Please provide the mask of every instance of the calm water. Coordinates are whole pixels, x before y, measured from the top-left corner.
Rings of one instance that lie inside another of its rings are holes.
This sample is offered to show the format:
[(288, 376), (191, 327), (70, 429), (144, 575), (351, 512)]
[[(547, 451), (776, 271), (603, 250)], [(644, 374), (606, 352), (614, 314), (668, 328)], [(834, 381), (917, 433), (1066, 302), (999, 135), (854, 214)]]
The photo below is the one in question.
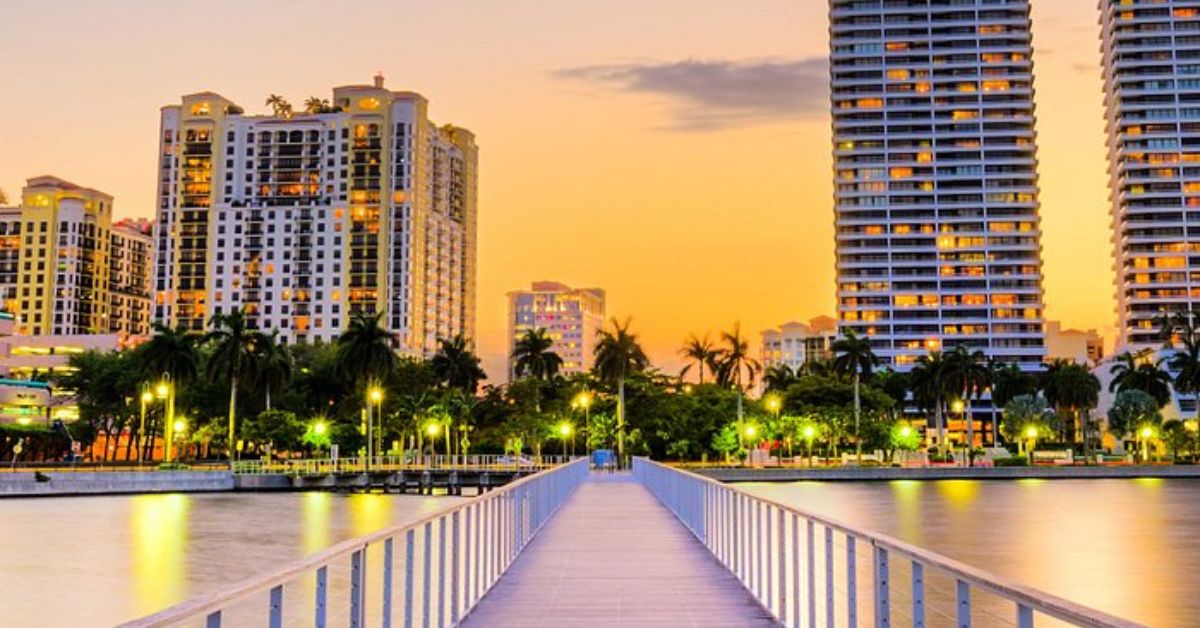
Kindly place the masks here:
[[(846, 483), (740, 484), (751, 492), (887, 534), (1058, 595), (1152, 626), (1198, 626), (1200, 617), (1200, 480), (900, 481), (885, 483)], [(996, 620), (1011, 620), (1006, 608)]]
[(462, 498), (385, 495), (345, 495), (317, 492), (278, 494), (143, 495), (139, 496), (23, 499), (0, 499), (0, 626), (108, 626), (155, 611), (227, 583), (268, 570), (351, 537), (366, 534), (387, 525), (415, 519), (458, 502)]

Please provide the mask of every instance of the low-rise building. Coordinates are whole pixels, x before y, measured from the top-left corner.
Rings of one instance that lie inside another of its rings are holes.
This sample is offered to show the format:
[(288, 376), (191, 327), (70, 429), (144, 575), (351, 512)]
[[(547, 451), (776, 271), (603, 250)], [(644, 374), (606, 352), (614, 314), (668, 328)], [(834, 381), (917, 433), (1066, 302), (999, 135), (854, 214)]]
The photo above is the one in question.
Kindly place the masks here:
[(552, 350), (563, 359), (561, 371), (564, 375), (586, 372), (592, 367), (597, 333), (603, 324), (605, 316), (605, 291), (597, 288), (575, 289), (561, 283), (550, 281), (539, 281), (532, 284), (530, 290), (521, 290), (508, 293), (509, 305), (509, 377), (513, 377), (514, 369), (513, 350), (517, 341), (530, 329), (543, 329), (554, 340)]
[(760, 353), (760, 360), (764, 369), (782, 364), (795, 371), (808, 363), (826, 360), (832, 356), (832, 346), (838, 335), (836, 319), (826, 316), (817, 316), (806, 323), (793, 321), (784, 324), (777, 328), (761, 331), (762, 339)]
[(1047, 321), (1045, 332), (1047, 355), (1047, 361), (1063, 359), (1091, 366), (1097, 365), (1104, 357), (1104, 350), (1103, 339), (1095, 329), (1090, 329), (1085, 331), (1074, 329), (1063, 329), (1061, 321)]

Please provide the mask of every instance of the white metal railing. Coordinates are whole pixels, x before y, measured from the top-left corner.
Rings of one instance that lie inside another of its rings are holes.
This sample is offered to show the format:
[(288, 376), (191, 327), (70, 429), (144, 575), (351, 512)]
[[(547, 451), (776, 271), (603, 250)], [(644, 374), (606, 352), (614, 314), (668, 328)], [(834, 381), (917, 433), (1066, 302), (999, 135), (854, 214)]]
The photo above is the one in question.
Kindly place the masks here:
[[(973, 617), (984, 618), (986, 624), (1032, 628), (1036, 613), (1079, 627), (1133, 628), (1140, 625), (1011, 581), (888, 536), (872, 532), (752, 494), (696, 474), (635, 457), (632, 473), (675, 515), (781, 624), (789, 626), (857, 626), (859, 621), (882, 628), (905, 623), (924, 628), (927, 618), (950, 621), (961, 628), (972, 626)], [(986, 542), (986, 531), (980, 531), (981, 542)]]
[[(338, 544), (289, 565), (210, 592), (140, 619), (123, 624), (118, 628), (154, 628), (203, 622), (206, 628), (220, 628), (225, 620), (230, 625), (263, 625), (279, 628), (285, 625), (285, 609), (303, 606), (303, 613), (286, 619), (287, 625), (347, 625), (353, 628), (381, 625), (388, 628), (396, 621), (404, 627), (456, 625), (497, 581), (533, 537), (588, 475), (588, 459), (579, 458), (567, 464), (537, 473), (513, 483), (417, 521), (391, 527)], [(266, 617), (252, 618), (227, 612), (246, 603)], [(348, 565), (347, 583), (339, 593), (334, 581), (334, 570)], [(303, 605), (298, 605), (296, 591), (310, 594)], [(332, 613), (336, 608), (345, 613), (341, 622)], [(338, 594), (347, 602), (343, 608), (336, 605)], [(374, 557), (368, 570), (368, 551)], [(375, 613), (368, 613), (369, 600)]]
[(237, 461), (233, 463), (233, 473), (241, 474), (324, 475), (328, 474), (422, 470), (507, 471), (529, 471), (553, 467), (566, 463), (571, 458), (559, 455), (528, 456), (482, 455), (425, 455), (360, 457), (313, 459), (286, 459)]

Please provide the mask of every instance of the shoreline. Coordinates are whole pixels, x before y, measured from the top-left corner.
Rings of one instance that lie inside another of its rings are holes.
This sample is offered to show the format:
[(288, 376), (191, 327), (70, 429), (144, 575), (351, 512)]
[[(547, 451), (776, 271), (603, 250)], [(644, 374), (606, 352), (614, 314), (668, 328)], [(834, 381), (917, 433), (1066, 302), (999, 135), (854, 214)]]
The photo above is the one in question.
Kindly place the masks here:
[(852, 467), (823, 469), (791, 468), (684, 467), (687, 470), (724, 483), (820, 481), (841, 482), (861, 481), (930, 480), (968, 479), (975, 480), (1054, 479), (1132, 479), (1143, 478), (1166, 479), (1200, 479), (1200, 465), (1132, 465), (1128, 466), (1091, 466), (967, 468), (959, 467), (924, 468), (903, 468), (883, 467), (861, 468)]

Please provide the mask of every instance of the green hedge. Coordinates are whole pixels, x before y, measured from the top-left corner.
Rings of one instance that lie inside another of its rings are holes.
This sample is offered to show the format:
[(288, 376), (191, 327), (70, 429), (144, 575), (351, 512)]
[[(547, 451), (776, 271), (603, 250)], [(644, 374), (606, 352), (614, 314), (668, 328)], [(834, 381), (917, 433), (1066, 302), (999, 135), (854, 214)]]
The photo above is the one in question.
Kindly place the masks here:
[(1015, 457), (1000, 458), (994, 459), (994, 465), (997, 467), (1024, 467), (1029, 466), (1029, 462), (1027, 458), (1023, 456), (1013, 456)]

